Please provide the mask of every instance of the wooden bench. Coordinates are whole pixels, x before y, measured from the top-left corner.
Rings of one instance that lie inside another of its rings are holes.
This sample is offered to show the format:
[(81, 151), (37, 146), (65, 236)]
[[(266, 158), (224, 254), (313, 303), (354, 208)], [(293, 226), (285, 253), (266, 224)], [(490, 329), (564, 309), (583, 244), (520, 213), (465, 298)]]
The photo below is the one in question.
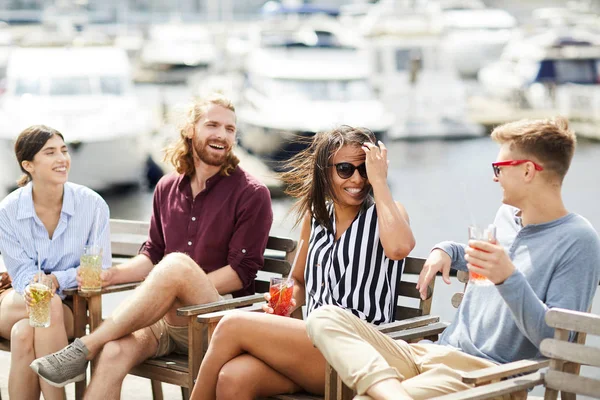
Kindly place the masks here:
[[(428, 288), (428, 295), (426, 300), (422, 300), (418, 291), (415, 286), (416, 279), (421, 271), (425, 260), (420, 258), (407, 257), (404, 263), (403, 273), (397, 281), (397, 298), (395, 315), (396, 321), (389, 324), (379, 326), (378, 329), (391, 335), (395, 338), (401, 338), (410, 342), (426, 338), (433, 339), (446, 328), (447, 324), (439, 321), (439, 317), (429, 315), (435, 281), (432, 281)], [(333, 369), (327, 365), (326, 372), (326, 378), (325, 399), (352, 398), (353, 394), (351, 390), (343, 384)], [(204, 325), (211, 335), (218, 323), (229, 311), (221, 311), (208, 314), (197, 316), (198, 322)], [(273, 396), (272, 398), (282, 400), (306, 400), (323, 399), (323, 397), (301, 393)], [(247, 311), (260, 311), (262, 303), (247, 309)]]
[(600, 399), (600, 379), (579, 376), (579, 371), (574, 372), (568, 369), (568, 365), (586, 365), (594, 367), (596, 376), (600, 373), (600, 349), (580, 343), (572, 343), (568, 341), (570, 332), (577, 332), (579, 337), (589, 334), (600, 335), (600, 316), (589, 313), (585, 313), (562, 309), (549, 309), (546, 314), (545, 319), (547, 324), (555, 329), (554, 338), (544, 339), (541, 344), (541, 353), (549, 359), (549, 370), (545, 372), (536, 372), (449, 395), (438, 397), (437, 400), (481, 400), (509, 396), (519, 399), (527, 399), (527, 390), (542, 384), (546, 387), (545, 399), (553, 400), (557, 399), (558, 392), (561, 391), (561, 399), (575, 399), (576, 393)]
[[(203, 305), (178, 308), (177, 315), (189, 317), (188, 336), (190, 352), (187, 357), (175, 354), (148, 360), (134, 368), (130, 374), (148, 378), (152, 381), (152, 391), (155, 399), (162, 399), (161, 382), (182, 386), (182, 396), (188, 398), (199, 369), (200, 363), (208, 345), (209, 336), (213, 333), (196, 320), (197, 315), (249, 305), (259, 301), (264, 302), (263, 294), (247, 296)], [(99, 293), (80, 293), (75, 289), (70, 290), (69, 294), (73, 295), (76, 311), (76, 336), (79, 337), (86, 333), (86, 325), (91, 332), (98, 327), (102, 320), (102, 295), (135, 289), (141, 282), (104, 287)], [(149, 226), (147, 222), (120, 220), (110, 220), (113, 263), (118, 264), (136, 255), (147, 237)], [(288, 275), (291, 265), (291, 261), (296, 249), (296, 241), (287, 238), (269, 237), (264, 265), (255, 283), (257, 293), (268, 291), (270, 275)], [(76, 397), (81, 398), (85, 389), (86, 381), (76, 383)], [(93, 372), (96, 365), (93, 361), (91, 367)]]

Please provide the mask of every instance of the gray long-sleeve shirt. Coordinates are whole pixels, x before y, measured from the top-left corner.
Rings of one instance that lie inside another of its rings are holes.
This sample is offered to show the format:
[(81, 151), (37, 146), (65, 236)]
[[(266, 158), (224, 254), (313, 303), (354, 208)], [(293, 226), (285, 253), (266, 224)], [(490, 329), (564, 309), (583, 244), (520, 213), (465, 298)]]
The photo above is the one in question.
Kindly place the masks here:
[[(500, 363), (540, 356), (539, 347), (542, 339), (554, 336), (554, 329), (545, 324), (544, 317), (547, 310), (555, 307), (581, 311), (588, 310), (599, 282), (600, 272), (600, 239), (592, 226), (585, 218), (573, 213), (547, 223), (522, 226), (516, 208), (504, 205), (499, 209), (494, 222), (497, 227), (497, 240), (505, 249), (517, 270), (502, 284), (485, 286), (469, 284), (454, 321), (443, 333), (438, 344), (454, 346), (467, 353)], [(452, 242), (443, 242), (435, 246), (450, 254), (453, 269), (466, 270), (465, 245)]]

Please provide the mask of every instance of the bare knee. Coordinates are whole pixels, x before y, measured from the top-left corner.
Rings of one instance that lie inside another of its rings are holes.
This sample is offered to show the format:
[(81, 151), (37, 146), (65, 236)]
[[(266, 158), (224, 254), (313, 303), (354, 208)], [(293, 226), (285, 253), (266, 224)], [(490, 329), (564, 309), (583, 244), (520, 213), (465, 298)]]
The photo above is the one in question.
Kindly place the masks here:
[(322, 333), (336, 325), (340, 324), (346, 318), (351, 317), (351, 314), (337, 306), (326, 305), (310, 313), (306, 321), (306, 327), (309, 338), (316, 344), (315, 340), (322, 336)]
[(162, 278), (167, 277), (169, 278), (165, 280), (171, 282), (179, 279), (188, 281), (193, 274), (197, 274), (199, 271), (203, 273), (202, 269), (196, 264), (196, 262), (187, 255), (183, 253), (176, 252), (167, 254), (153, 269), (153, 275), (157, 275)]
[(16, 355), (17, 354), (26, 354), (34, 352), (34, 328), (29, 325), (29, 319), (22, 319), (13, 325), (11, 332), (11, 352)]
[(130, 358), (126, 351), (125, 346), (118, 340), (110, 341), (105, 344), (98, 360), (97, 370), (103, 374), (117, 375), (124, 378), (129, 371), (129, 367), (127, 365)]
[(237, 312), (231, 312), (220, 320), (215, 330), (211, 339), (211, 343), (216, 341), (217, 343), (223, 341), (229, 344), (236, 343), (243, 337), (244, 327), (251, 318), (253, 313)]
[(216, 400), (228, 400), (251, 399), (255, 397), (253, 379), (248, 379), (248, 377), (252, 375), (247, 373), (250, 372), (234, 359), (234, 360), (224, 365), (221, 369), (218, 376), (216, 388)]

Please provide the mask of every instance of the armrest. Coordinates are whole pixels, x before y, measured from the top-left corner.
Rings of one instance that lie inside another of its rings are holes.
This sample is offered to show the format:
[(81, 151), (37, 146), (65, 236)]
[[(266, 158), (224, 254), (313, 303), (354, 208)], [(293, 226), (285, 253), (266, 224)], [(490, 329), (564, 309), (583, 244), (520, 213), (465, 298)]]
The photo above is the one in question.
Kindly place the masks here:
[(428, 316), (423, 316), (411, 318), (403, 320), (395, 321), (390, 323), (377, 326), (376, 329), (383, 333), (387, 333), (394, 332), (411, 328), (428, 325), (434, 323), (439, 322), (439, 317), (435, 316), (427, 315)]
[(446, 329), (449, 324), (444, 322), (436, 322), (431, 324), (389, 333), (387, 335), (396, 340), (403, 340), (408, 342), (412, 341), (426, 338), (432, 336), (438, 335)]
[(264, 295), (259, 293), (253, 295), (245, 296), (237, 298), (222, 300), (201, 305), (195, 305), (178, 308), (177, 313), (178, 316), (185, 316), (192, 317), (190, 316), (205, 314), (249, 305), (260, 302), (265, 302)]
[(197, 321), (200, 323), (214, 323), (218, 322), (225, 316), (229, 313), (234, 312), (240, 311), (245, 312), (262, 312), (262, 304), (252, 304), (254, 305), (233, 310), (224, 310), (205, 314), (197, 316)]
[(549, 360), (541, 359), (527, 359), (491, 367), (463, 374), (462, 379), (464, 383), (472, 384), (476, 385), (513, 376), (519, 374), (533, 372), (549, 366)]
[(114, 285), (104, 287), (101, 291), (95, 292), (82, 292), (75, 288), (65, 289), (62, 293), (73, 296), (77, 295), (81, 297), (88, 298), (104, 294), (120, 292), (131, 290), (133, 290), (138, 287), (142, 283), (141, 282), (133, 282)]
[(518, 392), (532, 388), (544, 383), (544, 377), (542, 373), (538, 372), (536, 373), (530, 374), (499, 382), (477, 387), (470, 389), (434, 398), (433, 400), (466, 400), (470, 399), (475, 400), (479, 400), (497, 398), (507, 394)]

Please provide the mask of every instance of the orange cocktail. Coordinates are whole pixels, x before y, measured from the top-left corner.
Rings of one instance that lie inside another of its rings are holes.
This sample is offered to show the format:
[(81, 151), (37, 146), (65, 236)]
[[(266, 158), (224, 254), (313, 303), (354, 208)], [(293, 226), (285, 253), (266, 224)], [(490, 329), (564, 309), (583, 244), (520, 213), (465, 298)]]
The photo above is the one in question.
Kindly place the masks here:
[[(487, 241), (491, 243), (496, 243), (496, 225), (491, 224), (486, 228), (484, 228), (472, 225), (468, 227), (469, 239), (472, 240)], [(479, 274), (471, 271), (469, 271), (469, 279), (471, 283), (479, 285), (492, 285), (492, 282), (488, 280), (485, 276)]]
[(294, 280), (290, 278), (285, 278), (273, 277), (270, 281), (270, 288), (269, 293), (270, 295), (269, 306), (274, 310), (274, 315), (287, 316), (291, 313), (294, 283)]

